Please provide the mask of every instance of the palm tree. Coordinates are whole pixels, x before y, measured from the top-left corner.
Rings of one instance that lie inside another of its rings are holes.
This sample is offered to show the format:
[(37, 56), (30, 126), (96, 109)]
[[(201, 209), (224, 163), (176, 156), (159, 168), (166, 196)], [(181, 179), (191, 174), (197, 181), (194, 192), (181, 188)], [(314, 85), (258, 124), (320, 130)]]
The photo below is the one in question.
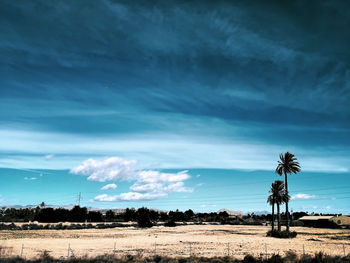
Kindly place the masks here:
[[(288, 186), (287, 175), (290, 174), (294, 173), (295, 174), (301, 171), (299, 163), (297, 162), (297, 158), (292, 154), (288, 152), (287, 151), (284, 155), (280, 153), (280, 159), (278, 162), (277, 168), (276, 169), (276, 173), (280, 175), (281, 177), (284, 173), (285, 179), (285, 190), (287, 196), (288, 194)], [(289, 224), (290, 226), (289, 218), (289, 214), (288, 207), (289, 199), (286, 203), (285, 201), (286, 207), (287, 228), (287, 231), (289, 231)]]
[[(272, 219), (271, 223), (272, 231), (274, 231), (274, 222), (275, 218), (274, 214), (275, 202), (275, 196), (272, 194), (268, 196), (267, 203), (269, 203), (272, 207)], [(271, 190), (268, 192), (272, 193), (273, 184), (272, 183)]]
[(268, 191), (272, 194), (269, 196), (267, 201), (271, 204), (272, 204), (272, 230), (274, 230), (274, 204), (278, 205), (277, 206), (277, 215), (278, 227), (278, 231), (281, 231), (281, 225), (280, 206), (281, 204), (289, 201), (289, 195), (287, 195), (285, 191), (285, 187), (283, 181), (277, 180), (273, 183), (272, 183), (270, 191)]

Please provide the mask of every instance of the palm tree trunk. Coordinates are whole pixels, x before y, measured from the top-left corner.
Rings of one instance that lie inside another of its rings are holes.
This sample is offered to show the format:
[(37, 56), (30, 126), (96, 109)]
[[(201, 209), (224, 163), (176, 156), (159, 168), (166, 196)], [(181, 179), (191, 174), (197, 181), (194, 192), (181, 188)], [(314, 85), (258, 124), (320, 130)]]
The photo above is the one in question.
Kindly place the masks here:
[(278, 231), (281, 231), (281, 221), (280, 210), (280, 206), (278, 202), (277, 205), (277, 212), (278, 226)]
[[(285, 202), (286, 208), (286, 229), (288, 233), (289, 231), (290, 226), (289, 217), (288, 202), (289, 201)], [(285, 176), (285, 187), (286, 195), (288, 195), (288, 189), (287, 174), (288, 173), (284, 172)]]
[(273, 204), (272, 207), (272, 220), (271, 224), (272, 228), (272, 231), (274, 231), (274, 216), (275, 218), (274, 213), (274, 208), (275, 204)]

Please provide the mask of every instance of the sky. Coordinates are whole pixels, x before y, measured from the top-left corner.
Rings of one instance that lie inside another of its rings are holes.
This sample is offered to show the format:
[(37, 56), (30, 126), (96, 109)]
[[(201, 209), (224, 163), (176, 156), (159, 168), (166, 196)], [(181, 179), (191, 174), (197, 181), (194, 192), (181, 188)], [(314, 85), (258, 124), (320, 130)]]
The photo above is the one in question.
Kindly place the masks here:
[(346, 1), (198, 1), (126, 1), (119, 0), (89, 1), (17, 1), (3, 0), (0, 9), (0, 205), (30, 205), (42, 202), (59, 205), (76, 203), (78, 193), (82, 192), (82, 205), (104, 208), (147, 207), (163, 209), (192, 209), (196, 211), (214, 211), (224, 208), (246, 212), (271, 210), (266, 201), (270, 184), (280, 177), (274, 173), (280, 153), (289, 151), (296, 155), (303, 171), (290, 177), (291, 209), (329, 213), (349, 213), (350, 141), (350, 48), (350, 3)]

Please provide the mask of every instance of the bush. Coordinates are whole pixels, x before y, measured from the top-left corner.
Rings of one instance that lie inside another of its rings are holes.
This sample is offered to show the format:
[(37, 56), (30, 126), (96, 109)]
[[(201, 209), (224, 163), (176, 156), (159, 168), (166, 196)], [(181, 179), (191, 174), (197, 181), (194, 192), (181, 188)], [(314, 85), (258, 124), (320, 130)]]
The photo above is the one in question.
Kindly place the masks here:
[(290, 226), (300, 226), (300, 227), (304, 226), (304, 223), (302, 221), (296, 220), (294, 220), (290, 222)]
[(169, 227), (176, 227), (176, 225), (175, 221), (171, 220), (166, 222), (165, 221), (164, 226)]
[(250, 263), (254, 263), (259, 261), (253, 256), (249, 254), (245, 256), (243, 260), (243, 262)]
[(267, 236), (271, 237), (282, 238), (295, 238), (297, 236), (297, 232), (293, 231), (291, 232), (285, 231), (271, 230), (267, 232)]
[(273, 254), (275, 255), (272, 255), (268, 261), (268, 262), (275, 263), (282, 263), (284, 262), (283, 258), (279, 255), (277, 254)]
[(162, 258), (161, 256), (154, 256), (153, 259), (154, 262), (157, 263), (161, 262)]
[(288, 262), (292, 262), (297, 261), (298, 256), (297, 255), (295, 252), (291, 251), (287, 251), (286, 254), (285, 258)]
[(29, 224), (29, 229), (32, 230), (38, 230), (43, 229), (43, 226), (42, 225), (34, 224)]
[(67, 225), (62, 225), (64, 224), (60, 223), (56, 225), (55, 228), (56, 230), (60, 230), (67, 229)]
[(263, 225), (263, 222), (262, 221), (250, 218), (245, 220), (242, 222), (242, 225)]
[(146, 208), (142, 207), (137, 210), (137, 219), (138, 227), (145, 228), (150, 227), (154, 226), (153, 225), (150, 218), (150, 210)]
[(146, 228), (154, 226), (153, 225), (149, 218), (145, 217), (143, 218), (139, 218), (137, 224), (138, 222), (138, 227), (142, 228)]

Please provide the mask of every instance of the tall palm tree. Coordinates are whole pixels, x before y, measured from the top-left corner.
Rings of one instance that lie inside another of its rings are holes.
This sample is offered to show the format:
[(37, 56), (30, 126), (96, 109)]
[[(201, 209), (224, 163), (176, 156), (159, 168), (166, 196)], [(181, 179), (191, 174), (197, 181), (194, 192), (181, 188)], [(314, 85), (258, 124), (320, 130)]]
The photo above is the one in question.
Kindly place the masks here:
[(269, 196), (267, 201), (271, 204), (272, 204), (272, 230), (274, 230), (274, 206), (276, 203), (277, 209), (278, 232), (279, 231), (281, 231), (281, 225), (280, 206), (281, 204), (289, 201), (289, 195), (287, 195), (285, 191), (285, 187), (283, 181), (277, 180), (273, 183), (272, 183), (270, 191), (268, 191), (272, 194)]
[[(280, 153), (280, 159), (278, 162), (277, 168), (276, 169), (276, 173), (280, 175), (281, 177), (284, 173), (285, 179), (285, 189), (287, 196), (288, 194), (288, 186), (287, 175), (290, 174), (294, 173), (295, 174), (301, 171), (299, 163), (297, 162), (297, 158), (292, 154), (288, 152), (287, 151), (284, 155)], [(289, 219), (289, 212), (288, 207), (289, 199), (286, 203), (285, 201), (286, 207), (287, 228), (287, 231), (289, 231), (290, 220)]]

